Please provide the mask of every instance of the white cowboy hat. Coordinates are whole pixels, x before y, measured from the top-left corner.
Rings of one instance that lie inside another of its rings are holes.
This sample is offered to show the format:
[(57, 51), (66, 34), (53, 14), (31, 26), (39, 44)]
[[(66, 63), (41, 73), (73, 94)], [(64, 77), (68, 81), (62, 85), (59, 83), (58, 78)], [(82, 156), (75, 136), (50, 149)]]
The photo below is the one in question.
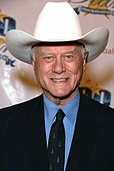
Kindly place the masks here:
[(74, 10), (70, 5), (68, 2), (48, 2), (44, 7), (39, 16), (36, 22), (34, 36), (32, 36), (20, 30), (12, 30), (6, 33), (6, 42), (7, 48), (11, 54), (20, 60), (25, 62), (31, 64), (31, 62), (30, 51), (32, 46), (41, 42), (64, 42), (77, 41), (83, 43), (88, 51), (89, 51), (87, 62), (90, 62), (101, 54), (107, 45), (109, 33), (108, 29), (100, 27), (95, 29), (84, 35), (82, 35), (81, 27), (80, 24), (78, 16)]

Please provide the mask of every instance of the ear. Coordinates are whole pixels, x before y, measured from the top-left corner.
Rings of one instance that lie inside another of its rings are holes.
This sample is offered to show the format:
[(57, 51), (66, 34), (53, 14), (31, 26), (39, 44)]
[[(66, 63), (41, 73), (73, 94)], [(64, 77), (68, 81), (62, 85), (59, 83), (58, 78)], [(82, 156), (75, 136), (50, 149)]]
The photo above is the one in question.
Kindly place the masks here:
[(83, 71), (85, 71), (86, 67), (87, 59), (88, 55), (88, 51), (87, 50), (84, 54), (83, 63)]
[(32, 60), (32, 66), (35, 71), (35, 62), (36, 61)]

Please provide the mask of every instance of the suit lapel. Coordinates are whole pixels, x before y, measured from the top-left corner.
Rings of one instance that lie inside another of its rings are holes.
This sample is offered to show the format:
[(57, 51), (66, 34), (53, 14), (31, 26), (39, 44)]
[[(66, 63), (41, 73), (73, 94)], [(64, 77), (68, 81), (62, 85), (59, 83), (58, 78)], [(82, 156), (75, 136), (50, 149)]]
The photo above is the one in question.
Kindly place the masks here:
[[(48, 170), (48, 160), (47, 162), (48, 156), (47, 158), (46, 143), (45, 128), (44, 121), (43, 104), (43, 98), (41, 95), (40, 100), (37, 99), (32, 105), (28, 107), (28, 111), (27, 115), (31, 116), (26, 118), (29, 118), (29, 121), (23, 123), (21, 127), (22, 127), (22, 135), (25, 150), (27, 158), (29, 165), (31, 171), (34, 170)], [(31, 109), (32, 107), (32, 111)]]
[(97, 137), (100, 128), (100, 124), (93, 119), (92, 114), (92, 110), (90, 104), (89, 102), (88, 104), (88, 97), (86, 100), (82, 95), (81, 98), (79, 109), (76, 126), (75, 129), (74, 135), (71, 148), (67, 165), (67, 167), (66, 171), (72, 170), (81, 171), (85, 170), (87, 161), (88, 161), (90, 155), (94, 146), (95, 141)]

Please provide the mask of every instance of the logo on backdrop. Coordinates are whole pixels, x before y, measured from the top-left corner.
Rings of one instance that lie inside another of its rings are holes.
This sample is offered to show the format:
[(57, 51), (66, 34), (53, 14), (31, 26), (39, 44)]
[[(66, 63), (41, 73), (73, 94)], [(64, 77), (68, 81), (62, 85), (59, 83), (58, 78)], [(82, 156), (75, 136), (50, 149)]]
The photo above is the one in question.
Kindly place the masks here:
[(98, 87), (94, 88), (96, 87), (93, 88), (85, 86), (83, 87), (84, 86), (80, 87), (81, 92), (86, 95), (99, 102), (107, 106), (110, 106), (111, 100), (111, 93), (105, 89), (103, 89)]
[(5, 44), (5, 36), (7, 32), (8, 31), (16, 28), (16, 23), (15, 19), (9, 16), (8, 16), (0, 11), (0, 60), (3, 60), (4, 61), (6, 65), (11, 65), (9, 66), (14, 67), (15, 60), (13, 60), (10, 58), (9, 57), (7, 54), (7, 50), (8, 51)]
[(110, 106), (111, 102), (111, 92), (107, 90), (102, 88), (100, 85), (99, 81), (94, 80), (90, 78), (88, 74), (86, 74), (85, 73), (84, 78), (81, 83), (80, 88), (81, 92), (86, 95), (99, 102), (107, 106)]
[(114, 0), (69, 0), (68, 2), (81, 4), (86, 2), (87, 4), (87, 6), (81, 5), (73, 9), (75, 10), (77, 14), (81, 14), (79, 13), (82, 12), (84, 13), (84, 15), (90, 14), (103, 15), (107, 17), (109, 19), (110, 14), (112, 16), (114, 16)]

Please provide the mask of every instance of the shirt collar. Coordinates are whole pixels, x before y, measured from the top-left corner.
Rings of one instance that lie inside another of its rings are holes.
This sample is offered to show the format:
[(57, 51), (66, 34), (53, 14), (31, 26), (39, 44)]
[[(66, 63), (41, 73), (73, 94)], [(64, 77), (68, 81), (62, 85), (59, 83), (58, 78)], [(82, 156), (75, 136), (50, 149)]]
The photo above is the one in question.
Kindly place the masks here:
[[(65, 115), (69, 121), (73, 123), (76, 117), (77, 117), (78, 107), (79, 107), (80, 95), (79, 90), (74, 97), (65, 105), (61, 108), (65, 114)], [(60, 109), (56, 104), (52, 102), (43, 94), (44, 100), (44, 114), (47, 116), (45, 116), (49, 122), (50, 123), (52, 123), (55, 119), (57, 111)]]
[(73, 123), (74, 122), (76, 117), (77, 117), (78, 109), (79, 107), (80, 95), (79, 91), (78, 91), (75, 96), (70, 100), (72, 101), (70, 101), (65, 105), (62, 107), (62, 109), (66, 116), (68, 120), (72, 122)]

